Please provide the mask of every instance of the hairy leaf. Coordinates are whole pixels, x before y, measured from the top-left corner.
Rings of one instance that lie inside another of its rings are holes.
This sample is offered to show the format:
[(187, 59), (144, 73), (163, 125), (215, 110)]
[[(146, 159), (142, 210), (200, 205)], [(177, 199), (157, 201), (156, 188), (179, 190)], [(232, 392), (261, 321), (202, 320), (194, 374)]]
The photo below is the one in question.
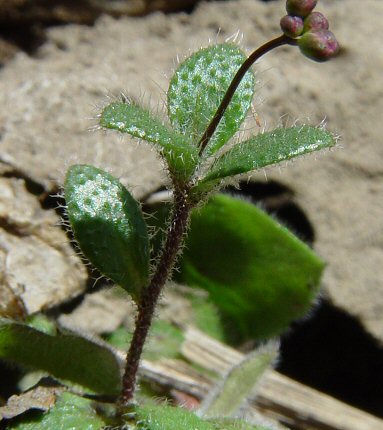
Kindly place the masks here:
[(161, 405), (156, 406), (145, 406), (137, 408), (137, 414), (138, 430), (173, 430), (177, 429), (181, 430), (217, 430), (216, 427), (196, 416), (195, 414), (184, 409)]
[(197, 153), (196, 148), (192, 146), (186, 136), (178, 133), (168, 127), (146, 110), (131, 102), (113, 102), (104, 108), (101, 114), (100, 125), (105, 128), (118, 130), (118, 131), (130, 134), (132, 136), (149, 142), (155, 144), (166, 159), (172, 174), (181, 179), (188, 178), (194, 171), (197, 160)]
[(60, 379), (71, 381), (96, 392), (104, 394), (117, 394), (120, 389), (120, 369), (119, 364), (113, 352), (105, 346), (74, 334), (58, 334), (53, 336), (17, 322), (0, 319), (0, 358), (12, 362), (34, 369), (41, 369)]
[(225, 342), (225, 328), (223, 323), (220, 317), (219, 311), (215, 305), (207, 297), (195, 295), (190, 294), (188, 298), (192, 306), (193, 313), (192, 320), (192, 324), (197, 328), (202, 331), (209, 336), (221, 341), (221, 342)]
[[(240, 48), (234, 44), (225, 43), (208, 47), (200, 50), (189, 57), (180, 65), (171, 79), (168, 94), (168, 115), (175, 129), (181, 133), (190, 137), (194, 144), (198, 142), (214, 115), (225, 93), (237, 71), (245, 60), (246, 56)], [(240, 84), (217, 129), (205, 151), (207, 155), (214, 153), (221, 147), (238, 131), (250, 108), (254, 92), (254, 74), (249, 70)]]
[(264, 427), (254, 426), (240, 420), (217, 420), (204, 420), (193, 413), (184, 409), (161, 405), (137, 407), (137, 430), (223, 430), (269, 430)]
[(336, 141), (333, 134), (322, 128), (305, 125), (288, 128), (278, 128), (272, 131), (259, 134), (241, 143), (234, 146), (224, 154), (217, 159), (202, 182), (203, 183), (251, 171), (305, 154), (335, 145)]
[[(143, 353), (143, 358), (154, 361), (166, 358), (178, 358), (180, 354), (181, 346), (184, 340), (183, 331), (179, 328), (167, 321), (158, 319), (152, 323), (150, 335), (145, 345)], [(133, 334), (124, 327), (120, 327), (112, 333), (104, 338), (115, 347), (121, 350), (127, 350)]]
[(200, 412), (205, 417), (225, 417), (234, 416), (241, 406), (246, 402), (263, 373), (270, 365), (277, 355), (276, 344), (272, 346), (267, 346), (246, 355), (242, 361), (233, 367), (208, 397), (202, 405)]
[(215, 196), (202, 208), (193, 212), (191, 222), (191, 229), (186, 243), (185, 251), (180, 263), (181, 273), (177, 276), (180, 282), (205, 289), (209, 292), (209, 298), (218, 308), (221, 316), (237, 341), (252, 338), (263, 339), (277, 334), (286, 329), (293, 320), (305, 314), (317, 294), (319, 282), (324, 265), (320, 258), (315, 255), (312, 250), (286, 229), (254, 205), (241, 200), (220, 194)]
[[(262, 426), (249, 424), (248, 422), (241, 420), (237, 419), (233, 419), (223, 418), (225, 419), (220, 419), (208, 420), (215, 425), (217, 430), (272, 430), (272, 429)], [(275, 430), (275, 426), (274, 429)]]
[(67, 430), (71, 429), (82, 430), (99, 430), (105, 427), (105, 422), (96, 414), (91, 401), (69, 393), (64, 392), (57, 401), (56, 406), (44, 414), (36, 414), (32, 417), (28, 416), (24, 417), (15, 424), (10, 426), (9, 429), (20, 430)]
[(147, 285), (149, 274), (149, 241), (145, 222), (139, 205), (124, 186), (115, 178), (106, 172), (89, 165), (74, 165), (68, 171), (65, 183), (65, 195), (69, 219), (76, 239), (83, 253), (100, 272), (128, 291), (136, 302), (139, 300), (142, 289)]

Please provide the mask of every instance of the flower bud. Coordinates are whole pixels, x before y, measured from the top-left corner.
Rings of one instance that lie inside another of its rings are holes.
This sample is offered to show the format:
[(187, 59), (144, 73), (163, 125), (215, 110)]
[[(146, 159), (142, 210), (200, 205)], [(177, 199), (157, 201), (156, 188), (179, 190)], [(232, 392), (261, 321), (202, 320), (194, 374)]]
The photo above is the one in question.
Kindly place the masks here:
[(285, 35), (291, 38), (295, 38), (300, 36), (303, 32), (303, 19), (297, 16), (292, 16), (286, 15), (281, 19), (280, 24), (282, 30)]
[(328, 30), (329, 26), (329, 24), (327, 19), (322, 13), (314, 11), (314, 12), (310, 13), (304, 20), (304, 28), (303, 30), (304, 32), (320, 30), (321, 29)]
[(317, 3), (317, 0), (287, 0), (286, 3), (286, 9), (288, 14), (290, 15), (294, 15), (302, 17), (305, 17), (311, 13), (311, 12), (315, 7)]
[(298, 41), (298, 45), (302, 53), (307, 57), (315, 61), (319, 62), (323, 62), (329, 60), (337, 54), (339, 50), (339, 45), (334, 35), (331, 31), (322, 29), (311, 32), (304, 33), (302, 37)]

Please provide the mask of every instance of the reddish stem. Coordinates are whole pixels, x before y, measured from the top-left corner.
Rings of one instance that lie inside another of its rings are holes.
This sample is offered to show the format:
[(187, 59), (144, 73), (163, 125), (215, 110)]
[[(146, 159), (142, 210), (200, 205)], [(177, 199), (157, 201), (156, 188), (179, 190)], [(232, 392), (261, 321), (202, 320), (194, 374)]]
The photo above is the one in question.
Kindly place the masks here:
[(156, 270), (151, 280), (150, 284), (143, 292), (142, 298), (139, 307), (135, 325), (135, 329), (127, 356), (125, 371), (122, 383), (123, 387), (119, 402), (120, 407), (127, 407), (133, 398), (135, 389), (137, 373), (140, 359), (148, 332), (151, 325), (156, 305), (160, 294), (165, 283), (170, 276), (175, 264), (177, 256), (182, 245), (185, 231), (186, 232), (191, 206), (188, 202), (188, 190), (185, 186), (185, 190), (179, 190), (174, 192), (174, 207), (168, 231), (168, 235)]

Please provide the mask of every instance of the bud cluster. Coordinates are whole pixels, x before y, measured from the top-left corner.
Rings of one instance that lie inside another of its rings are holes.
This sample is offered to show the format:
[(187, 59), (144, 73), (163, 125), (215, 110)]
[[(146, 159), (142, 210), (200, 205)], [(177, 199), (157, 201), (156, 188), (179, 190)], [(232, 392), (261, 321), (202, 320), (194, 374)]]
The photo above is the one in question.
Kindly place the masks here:
[(329, 30), (329, 24), (327, 18), (320, 12), (313, 11), (317, 4), (317, 0), (286, 0), (286, 10), (288, 14), (281, 19), (280, 24), (283, 32), (288, 38), (297, 39), (297, 43), (302, 53), (307, 57), (315, 61), (322, 62), (329, 60), (337, 54), (339, 50), (339, 45), (333, 33)]

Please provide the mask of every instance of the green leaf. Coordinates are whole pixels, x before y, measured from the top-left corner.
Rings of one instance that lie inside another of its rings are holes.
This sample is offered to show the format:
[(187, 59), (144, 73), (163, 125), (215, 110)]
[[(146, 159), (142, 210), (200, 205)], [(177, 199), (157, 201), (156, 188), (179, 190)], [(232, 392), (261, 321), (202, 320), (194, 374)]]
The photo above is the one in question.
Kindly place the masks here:
[(189, 295), (189, 299), (192, 306), (193, 314), (191, 322), (195, 327), (202, 331), (206, 334), (222, 342), (225, 342), (225, 328), (221, 320), (217, 307), (210, 301), (205, 297), (201, 297), (197, 295)]
[(201, 181), (201, 185), (207, 182), (251, 171), (305, 154), (336, 145), (336, 140), (333, 134), (322, 128), (305, 125), (288, 128), (278, 128), (270, 132), (262, 133), (234, 146), (224, 154), (217, 159), (209, 171), (205, 178)]
[(9, 428), (16, 430), (68, 430), (72, 429), (79, 430), (99, 430), (105, 427), (105, 422), (96, 414), (91, 401), (72, 394), (65, 391), (58, 400), (54, 408), (43, 414), (33, 414), (32, 417), (28, 415), (18, 420), (16, 424), (10, 426)]
[(285, 228), (255, 206), (244, 201), (221, 194), (215, 196), (202, 208), (193, 212), (190, 231), (180, 265), (181, 273), (177, 276), (180, 282), (205, 289), (209, 292), (209, 299), (216, 305), (232, 339), (238, 342), (247, 339), (262, 339), (279, 334), (295, 319), (304, 315), (309, 308), (318, 291), (318, 286), (324, 265), (320, 258), (315, 255), (312, 250)]
[(145, 347), (143, 356), (149, 360), (155, 361), (156, 360), (168, 358), (179, 358), (180, 354), (181, 346), (184, 340), (184, 335), (182, 330), (167, 321), (161, 320), (156, 320), (153, 325), (151, 330), (149, 339)]
[(76, 383), (93, 391), (105, 394), (118, 394), (121, 385), (120, 376), (120, 367), (115, 355), (109, 348), (85, 338), (72, 334), (58, 334), (54, 336), (47, 334), (23, 324), (3, 319), (0, 319), (0, 358), (9, 361), (34, 369), (41, 369), (60, 379)]
[[(192, 307), (192, 311), (188, 324), (191, 324), (210, 336), (220, 341), (224, 342), (225, 338), (225, 331), (217, 309), (215, 305), (206, 299), (206, 294), (202, 295), (196, 291), (190, 290), (190, 292), (181, 291), (181, 297), (187, 297)], [(151, 258), (156, 260), (165, 235), (165, 227), (171, 208), (170, 203), (160, 202), (159, 203), (145, 204), (143, 208), (145, 214), (147, 214), (147, 223), (148, 227), (153, 233), (150, 238), (151, 246)], [(150, 339), (146, 349), (146, 351), (150, 350)], [(156, 322), (154, 322), (154, 327), (156, 326)]]
[(145, 406), (137, 408), (137, 416), (138, 430), (173, 430), (177, 429), (181, 430), (216, 430), (217, 428), (208, 422), (203, 420), (195, 415), (195, 414), (184, 409), (161, 405), (156, 406)]
[(144, 108), (138, 106), (132, 102), (113, 102), (104, 108), (101, 114), (100, 125), (105, 128), (118, 130), (118, 131), (130, 134), (132, 136), (149, 142), (155, 144), (166, 159), (171, 173), (181, 179), (187, 179), (192, 175), (195, 169), (198, 157), (196, 148), (191, 145), (186, 135), (179, 134), (165, 125)]
[(277, 355), (276, 344), (272, 346), (266, 346), (246, 355), (242, 361), (233, 367), (207, 398), (202, 405), (200, 411), (204, 417), (224, 417), (233, 416), (246, 401), (253, 391), (256, 384), (266, 369), (270, 367)]
[[(237, 45), (226, 43), (208, 47), (200, 50), (189, 57), (180, 65), (171, 79), (168, 94), (168, 115), (175, 129), (182, 134), (189, 136), (193, 142), (197, 144), (214, 115), (224, 95), (237, 71), (246, 59), (246, 55)], [(241, 82), (216, 131), (205, 150), (205, 155), (211, 155), (221, 147), (238, 131), (250, 108), (254, 92), (255, 79), (253, 73), (249, 70)]]
[(241, 420), (227, 419), (204, 420), (193, 413), (184, 409), (162, 405), (151, 405), (137, 408), (137, 430), (268, 430), (267, 428), (258, 426), (251, 425)]
[(55, 322), (50, 319), (45, 315), (41, 314), (35, 314), (30, 316), (29, 316), (26, 321), (27, 325), (46, 334), (55, 335), (56, 335), (57, 331), (57, 328)]
[(123, 185), (115, 178), (109, 174), (92, 166), (84, 165), (74, 165), (68, 171), (65, 183), (65, 195), (67, 206), (67, 211), (74, 235), (82, 251), (89, 261), (102, 273), (130, 293), (134, 300), (138, 302), (143, 288), (147, 286), (149, 275), (149, 241), (145, 222), (139, 205)]
[[(153, 323), (151, 328), (150, 335), (144, 347), (143, 358), (154, 361), (166, 358), (179, 358), (180, 354), (181, 346), (184, 340), (183, 331), (179, 328), (167, 321), (157, 319)], [(132, 335), (125, 327), (120, 327), (112, 333), (106, 336), (105, 335), (105, 340), (115, 347), (121, 350), (127, 350), (129, 346)]]
[(272, 430), (272, 429), (261, 426), (249, 424), (249, 423), (242, 420), (236, 419), (231, 419), (225, 418), (223, 419), (219, 419), (209, 420), (209, 422), (213, 423), (216, 427), (217, 430)]

